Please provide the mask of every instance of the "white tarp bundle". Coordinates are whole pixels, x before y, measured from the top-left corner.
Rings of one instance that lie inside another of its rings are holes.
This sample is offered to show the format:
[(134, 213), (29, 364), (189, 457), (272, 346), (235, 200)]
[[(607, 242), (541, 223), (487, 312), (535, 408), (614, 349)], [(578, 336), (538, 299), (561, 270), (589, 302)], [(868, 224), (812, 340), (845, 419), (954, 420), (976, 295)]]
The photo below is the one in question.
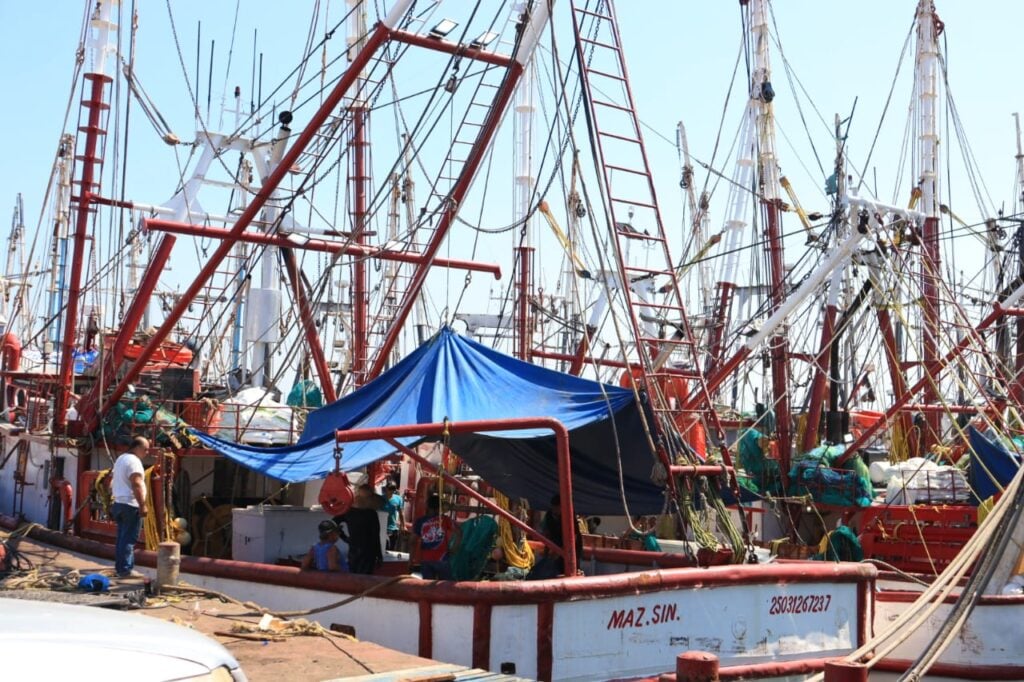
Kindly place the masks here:
[(886, 484), (885, 503), (905, 505), (927, 503), (967, 503), (970, 498), (970, 487), (964, 472), (955, 466), (937, 464), (922, 458), (911, 458), (906, 461), (894, 464), (873, 463), (871, 469), (873, 481)]
[(215, 435), (220, 438), (234, 442), (260, 446), (285, 445), (295, 443), (301, 430), (298, 425), (292, 408), (273, 399), (266, 390), (259, 388), (248, 388), (221, 402), (221, 426)]

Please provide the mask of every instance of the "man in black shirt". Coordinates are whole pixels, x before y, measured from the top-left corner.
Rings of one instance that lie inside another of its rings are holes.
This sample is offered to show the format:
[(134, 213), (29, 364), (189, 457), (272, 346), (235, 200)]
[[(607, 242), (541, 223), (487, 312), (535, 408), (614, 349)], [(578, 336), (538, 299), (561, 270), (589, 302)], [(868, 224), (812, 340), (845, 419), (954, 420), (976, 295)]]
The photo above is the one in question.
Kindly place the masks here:
[(348, 559), (350, 572), (360, 574), (372, 574), (377, 566), (383, 559), (380, 537), (380, 526), (378, 511), (383, 506), (383, 498), (374, 492), (373, 488), (366, 483), (357, 487), (352, 506), (347, 512), (333, 518), (340, 527), (343, 522), (347, 528), (347, 541), (349, 545)]

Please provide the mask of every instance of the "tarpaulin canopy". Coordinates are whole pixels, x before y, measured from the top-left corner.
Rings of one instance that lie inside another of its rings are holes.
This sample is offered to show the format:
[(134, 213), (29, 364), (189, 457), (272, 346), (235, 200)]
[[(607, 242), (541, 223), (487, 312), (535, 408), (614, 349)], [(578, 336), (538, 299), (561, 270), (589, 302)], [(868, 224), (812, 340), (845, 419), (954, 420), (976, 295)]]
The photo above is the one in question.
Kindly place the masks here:
[[(651, 514), (660, 512), (664, 504), (663, 489), (649, 479), (655, 459), (645, 435), (641, 410), (632, 391), (569, 375), (517, 360), (462, 336), (447, 327), (399, 363), (358, 390), (310, 414), (298, 443), (287, 447), (264, 448), (232, 443), (196, 431), (197, 438), (205, 445), (244, 466), (280, 480), (298, 482), (321, 478), (334, 469), (335, 430), (417, 424), (551, 416), (569, 429), (575, 507), (582, 514)], [(511, 498), (527, 498), (534, 507), (543, 509), (558, 490), (555, 436), (544, 429), (453, 435), (449, 445), (486, 481)], [(345, 444), (341, 462), (343, 471), (356, 470), (394, 453), (395, 448), (383, 440)], [(422, 439), (406, 438), (397, 440), (409, 446)]]
[(993, 440), (972, 426), (968, 430), (969, 443), (971, 447), (969, 481), (976, 503), (987, 499), (1007, 487), (1021, 466), (1021, 456), (1008, 450), (1004, 444), (997, 439)]

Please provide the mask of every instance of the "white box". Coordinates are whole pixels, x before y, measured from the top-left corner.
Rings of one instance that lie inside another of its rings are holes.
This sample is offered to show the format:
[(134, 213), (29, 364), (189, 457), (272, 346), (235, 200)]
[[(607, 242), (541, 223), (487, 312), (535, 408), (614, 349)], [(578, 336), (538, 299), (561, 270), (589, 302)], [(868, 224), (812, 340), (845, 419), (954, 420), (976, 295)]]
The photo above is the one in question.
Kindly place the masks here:
[(323, 511), (298, 506), (282, 505), (239, 508), (233, 509), (232, 522), (232, 556), (233, 560), (273, 564), (279, 559), (304, 555), (318, 540), (318, 523), (331, 517)]

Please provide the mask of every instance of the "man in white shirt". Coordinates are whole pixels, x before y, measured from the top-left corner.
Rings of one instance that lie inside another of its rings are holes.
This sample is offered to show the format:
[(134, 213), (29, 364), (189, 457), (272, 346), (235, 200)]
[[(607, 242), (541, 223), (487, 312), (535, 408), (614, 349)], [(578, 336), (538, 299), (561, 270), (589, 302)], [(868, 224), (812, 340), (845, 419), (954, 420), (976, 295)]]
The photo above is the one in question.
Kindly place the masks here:
[(150, 444), (146, 438), (140, 436), (134, 438), (128, 451), (121, 454), (115, 462), (112, 473), (112, 491), (113, 503), (111, 509), (111, 515), (117, 525), (117, 533), (115, 549), (115, 569), (118, 577), (129, 577), (133, 574), (134, 560), (134, 545), (138, 538), (141, 518), (146, 515), (146, 491), (142, 459), (148, 455)]

